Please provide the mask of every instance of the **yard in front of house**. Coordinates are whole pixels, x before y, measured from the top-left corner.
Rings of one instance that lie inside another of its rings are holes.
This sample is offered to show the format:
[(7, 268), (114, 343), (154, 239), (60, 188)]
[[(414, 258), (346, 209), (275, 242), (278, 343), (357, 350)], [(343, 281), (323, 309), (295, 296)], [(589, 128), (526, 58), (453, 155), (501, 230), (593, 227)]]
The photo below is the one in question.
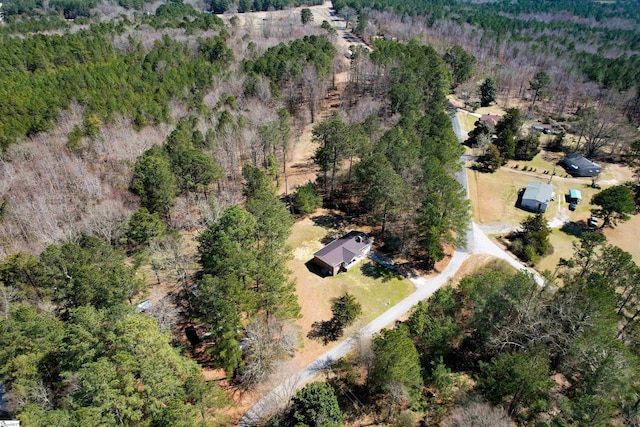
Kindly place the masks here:
[[(557, 217), (556, 223), (570, 221), (578, 222), (587, 220), (590, 215), (590, 200), (596, 193), (600, 191), (591, 187), (591, 178), (579, 178), (567, 177), (563, 168), (555, 165), (557, 175), (552, 177), (554, 165), (547, 153), (542, 152), (530, 162), (518, 161), (511, 161), (494, 173), (482, 173), (471, 169), (467, 170), (473, 217), (475, 222), (481, 225), (489, 225), (500, 223), (507, 225), (517, 226), (523, 219), (532, 214), (515, 206), (519, 190), (525, 188), (530, 181), (538, 181), (547, 183), (551, 180), (555, 195), (555, 200), (550, 203), (544, 216), (550, 221)], [(578, 189), (582, 195), (582, 200), (573, 212), (568, 209), (569, 203), (564, 199), (571, 189)], [(617, 166), (614, 180), (601, 180), (603, 189), (621, 181), (622, 175)], [(610, 172), (614, 171), (614, 166), (607, 168)]]
[(288, 267), (292, 272), (291, 277), (296, 280), (296, 291), (301, 308), (302, 317), (295, 322), (300, 327), (303, 340), (303, 347), (295, 357), (300, 366), (313, 360), (331, 347), (333, 343), (323, 347), (321, 342), (306, 338), (314, 322), (330, 320), (331, 316), (331, 299), (341, 296), (345, 292), (351, 293), (362, 306), (362, 314), (355, 324), (346, 330), (344, 335), (348, 336), (416, 290), (412, 283), (400, 276), (390, 273), (368, 259), (353, 267), (347, 272), (331, 277), (321, 277), (308, 267), (315, 252), (320, 249), (334, 237), (339, 237), (347, 232), (358, 228), (340, 220), (339, 214), (326, 210), (320, 210), (315, 215), (295, 222), (289, 242), (293, 251), (293, 259), (289, 261)]

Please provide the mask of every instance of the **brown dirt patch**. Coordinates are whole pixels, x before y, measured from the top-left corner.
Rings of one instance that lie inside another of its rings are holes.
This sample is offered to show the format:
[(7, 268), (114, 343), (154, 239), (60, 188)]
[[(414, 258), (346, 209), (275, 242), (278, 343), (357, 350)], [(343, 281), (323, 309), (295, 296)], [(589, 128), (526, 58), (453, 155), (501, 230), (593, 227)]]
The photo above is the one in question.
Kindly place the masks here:
[(608, 228), (603, 231), (610, 244), (617, 246), (632, 254), (634, 261), (638, 264), (640, 264), (640, 246), (638, 243), (638, 237), (640, 230), (640, 215), (635, 214), (628, 222), (620, 223), (617, 227), (612, 229)]
[[(312, 140), (312, 129), (318, 122), (310, 123), (304, 127), (300, 135), (296, 140), (291, 150), (288, 154), (288, 159), (286, 184), (288, 188), (289, 193), (293, 192), (298, 186), (303, 185), (310, 181), (315, 181), (318, 168), (312, 160), (318, 145)], [(336, 89), (330, 90), (323, 102), (323, 108), (320, 116), (320, 120), (329, 117), (336, 110), (340, 104), (340, 96), (344, 91), (348, 77), (346, 72), (336, 74)], [(285, 185), (284, 180), (279, 190), (283, 196), (285, 193)]]
[(492, 256), (487, 254), (475, 254), (470, 256), (467, 260), (465, 260), (461, 267), (451, 279), (451, 282), (457, 285), (461, 279), (472, 274), (480, 268), (486, 265), (490, 262), (496, 259)]

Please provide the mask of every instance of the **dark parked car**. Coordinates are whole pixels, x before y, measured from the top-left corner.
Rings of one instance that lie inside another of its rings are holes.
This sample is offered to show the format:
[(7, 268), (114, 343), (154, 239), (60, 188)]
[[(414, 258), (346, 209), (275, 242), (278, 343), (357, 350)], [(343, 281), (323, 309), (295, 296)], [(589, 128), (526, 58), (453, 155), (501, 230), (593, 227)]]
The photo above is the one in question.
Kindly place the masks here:
[(577, 202), (574, 201), (570, 203), (569, 208), (572, 212), (573, 211), (577, 208)]

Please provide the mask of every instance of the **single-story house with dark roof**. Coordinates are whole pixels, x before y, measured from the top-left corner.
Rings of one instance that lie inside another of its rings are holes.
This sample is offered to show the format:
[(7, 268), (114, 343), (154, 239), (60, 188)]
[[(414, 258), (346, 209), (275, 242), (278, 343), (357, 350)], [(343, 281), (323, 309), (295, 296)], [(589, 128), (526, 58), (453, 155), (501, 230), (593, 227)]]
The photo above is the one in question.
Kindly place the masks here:
[(546, 211), (548, 204), (553, 200), (553, 188), (551, 185), (540, 182), (529, 182), (523, 194), (520, 206), (524, 209), (530, 210), (530, 211), (542, 213)]
[(555, 126), (548, 124), (542, 124), (538, 123), (532, 125), (531, 128), (537, 131), (547, 134), (556, 134), (556, 135), (561, 133), (561, 129), (560, 129), (556, 126)]
[(480, 117), (480, 121), (484, 122), (491, 127), (494, 128), (501, 119), (502, 121), (502, 116), (494, 114), (485, 114)]
[(587, 159), (578, 153), (570, 153), (565, 156), (562, 162), (562, 164), (569, 173), (574, 176), (585, 177), (593, 177), (598, 175), (601, 170), (601, 166)]
[(367, 256), (371, 249), (373, 239), (364, 233), (356, 231), (353, 231), (331, 242), (314, 254), (313, 262), (325, 272), (332, 276), (337, 274), (341, 271), (346, 271)]

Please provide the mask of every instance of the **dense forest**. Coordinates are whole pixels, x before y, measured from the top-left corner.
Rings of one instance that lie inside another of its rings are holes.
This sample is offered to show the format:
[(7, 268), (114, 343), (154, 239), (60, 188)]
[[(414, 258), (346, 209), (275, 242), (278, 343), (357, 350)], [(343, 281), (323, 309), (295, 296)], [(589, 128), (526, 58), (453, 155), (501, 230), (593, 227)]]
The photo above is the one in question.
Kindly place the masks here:
[[(382, 253), (421, 271), (429, 271), (465, 243), (471, 213), (465, 190), (455, 177), (465, 150), (453, 130), (447, 97), (457, 94), (470, 109), (519, 98), (523, 108), (509, 108), (495, 129), (478, 126), (468, 144), (486, 148), (478, 164), (490, 172), (511, 159), (530, 159), (540, 151), (539, 140), (520, 133), (525, 119), (540, 119), (562, 128), (557, 146), (566, 150), (565, 131), (576, 137), (571, 146), (593, 157), (625, 161), (639, 171), (640, 67), (638, 7), (634, 2), (482, 2), (335, 0), (335, 11), (368, 47), (347, 45), (328, 21), (315, 22), (308, 8), (319, 1), (281, 0), (148, 1), (144, 0), (8, 0), (2, 3), (0, 40), (0, 370), (6, 414), (30, 426), (123, 425), (173, 426), (228, 425), (237, 421), (229, 410), (238, 394), (255, 400), (269, 381), (282, 376), (281, 366), (300, 351), (302, 310), (288, 264), (294, 254), (289, 242), (295, 222), (321, 208), (342, 213), (352, 224), (369, 229)], [(398, 425), (465, 425), (479, 415), (490, 425), (636, 425), (638, 421), (637, 333), (639, 269), (631, 255), (609, 244), (597, 232), (585, 234), (540, 288), (530, 275), (491, 263), (415, 307), (407, 319), (380, 333), (326, 372), (326, 381), (310, 383), (296, 393), (287, 407), (265, 422), (271, 425), (341, 425), (368, 421)], [(610, 205), (606, 189), (597, 201), (606, 226), (630, 214), (640, 200), (640, 187), (619, 186), (630, 201), (623, 211)], [(331, 307), (340, 332), (360, 314), (360, 307), (347, 291)], [(532, 256), (528, 227), (548, 231), (541, 216), (531, 217), (511, 244)], [(297, 172), (289, 163), (310, 145), (304, 161), (312, 180), (290, 184)], [(248, 13), (269, 11), (277, 20)]]
[[(229, 422), (218, 410), (231, 404), (215, 383), (206, 383), (199, 366), (184, 348), (190, 345), (178, 323), (190, 322), (209, 331), (213, 364), (225, 369), (233, 382), (248, 389), (262, 383), (276, 360), (289, 357), (300, 343), (289, 322), (299, 316), (299, 308), (285, 264), (289, 256), (286, 241), (293, 220), (287, 206), (278, 199), (277, 188), (290, 139), (310, 120), (307, 105), (325, 97), (321, 83), (330, 77), (336, 50), (319, 28), (304, 28), (294, 33), (293, 22), (273, 24), (270, 35), (255, 35), (225, 25), (220, 18), (178, 1), (157, 5), (152, 14), (128, 14), (127, 7), (141, 8), (144, 4), (120, 4), (122, 14), (106, 22), (99, 22), (105, 10), (100, 3), (78, 2), (90, 10), (86, 17), (64, 22), (64, 26), (41, 28), (40, 21), (60, 19), (62, 2), (45, 4), (5, 3), (2, 50), (2, 217), (3, 250), (2, 273), (2, 372), (7, 411), (27, 425), (221, 425)], [(159, 280), (178, 285), (182, 291), (178, 299), (168, 295), (155, 303), (152, 317), (134, 305), (148, 294), (148, 269)], [(186, 249), (191, 239), (183, 234), (198, 228), (198, 250)], [(66, 30), (48, 35), (30, 32), (56, 28)], [(314, 92), (307, 91), (308, 73), (313, 73)]]
[[(48, 23), (62, 25), (62, 22), (58, 19), (61, 15), (66, 19), (80, 19), (89, 17), (95, 13), (95, 8), (101, 4), (101, 0), (54, 0), (46, 2), (42, 0), (9, 0), (3, 3), (3, 11), (10, 25), (26, 16), (37, 18), (36, 22), (43, 20)], [(237, 12), (241, 13), (255, 11), (280, 10), (291, 7), (298, 7), (304, 5), (318, 5), (323, 3), (319, 0), (240, 0), (236, 1), (226, 0), (207, 0), (197, 4), (203, 9), (218, 14), (226, 12)], [(127, 10), (144, 10), (146, 5), (155, 2), (152, 0), (118, 0), (114, 3)], [(183, 3), (179, 2), (168, 2), (168, 4)]]

